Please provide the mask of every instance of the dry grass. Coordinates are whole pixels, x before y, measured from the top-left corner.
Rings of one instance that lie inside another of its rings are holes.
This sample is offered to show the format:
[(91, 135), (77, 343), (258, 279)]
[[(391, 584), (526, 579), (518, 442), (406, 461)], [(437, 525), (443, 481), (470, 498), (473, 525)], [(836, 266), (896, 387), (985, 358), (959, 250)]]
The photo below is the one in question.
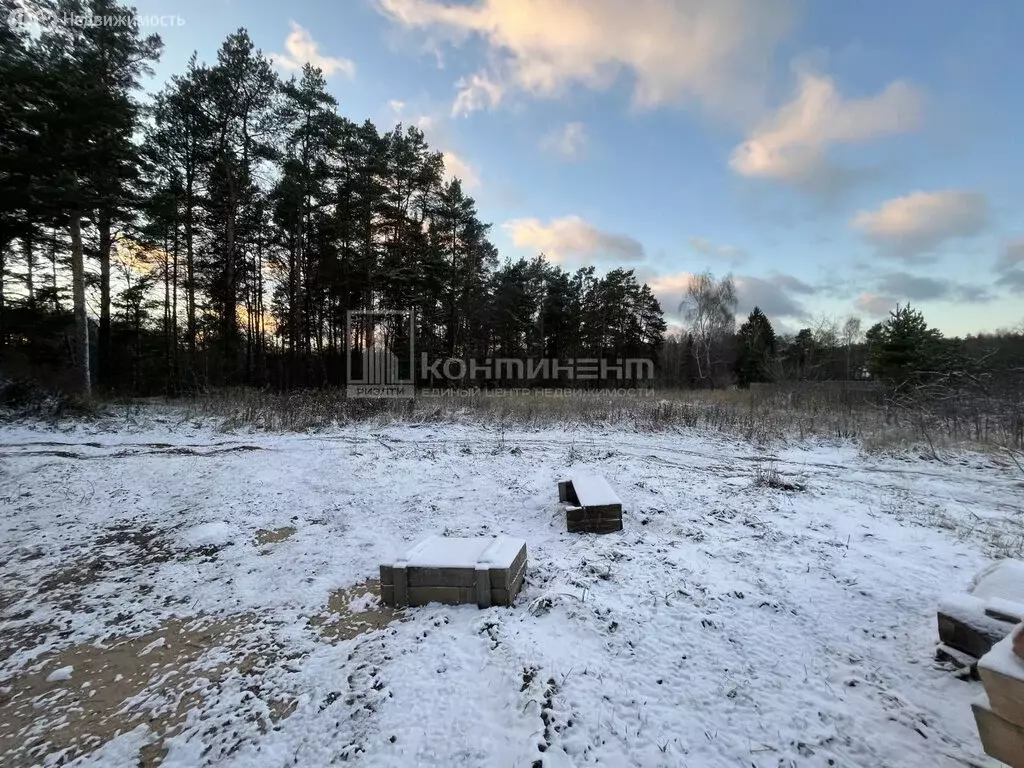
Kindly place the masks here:
[(778, 470), (773, 462), (763, 463), (755, 466), (754, 481), (754, 486), (792, 492), (802, 491), (806, 490), (806, 484), (793, 478), (784, 477)]
[(783, 439), (827, 438), (857, 440), (865, 449), (875, 451), (922, 450), (933, 457), (937, 450), (968, 446), (1023, 448), (1018, 416), (972, 412), (970, 418), (882, 404), (879, 393), (809, 385), (749, 390), (650, 390), (566, 393), (562, 390), (539, 390), (529, 395), (462, 391), (407, 400), (348, 399), (339, 389), (298, 391), (283, 393), (249, 389), (216, 390), (187, 400), (171, 401), (176, 411), (184, 404), (187, 419), (217, 419), (225, 430), (252, 429), (274, 432), (304, 432), (357, 423), (378, 426), (402, 423), (468, 423), (499, 427), (538, 428), (556, 425), (565, 428), (599, 425), (647, 431), (692, 429), (716, 431), (763, 444)]

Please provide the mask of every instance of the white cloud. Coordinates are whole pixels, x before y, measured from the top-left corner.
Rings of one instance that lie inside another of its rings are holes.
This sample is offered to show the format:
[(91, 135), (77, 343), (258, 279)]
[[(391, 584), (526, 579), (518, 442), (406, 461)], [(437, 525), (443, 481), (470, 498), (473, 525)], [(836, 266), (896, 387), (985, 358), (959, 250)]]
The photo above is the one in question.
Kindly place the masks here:
[(447, 150), (442, 153), (446, 178), (450, 179), (457, 178), (461, 180), (463, 188), (468, 190), (478, 188), (480, 184), (479, 176), (475, 168), (469, 163), (453, 151)]
[(588, 140), (583, 124), (579, 122), (570, 122), (548, 134), (541, 140), (541, 149), (557, 154), (566, 159), (570, 160), (579, 158), (585, 150)]
[(903, 197), (887, 200), (876, 211), (859, 211), (851, 223), (868, 241), (898, 257), (910, 260), (919, 257), (948, 240), (976, 235), (986, 227), (988, 213), (987, 201), (982, 194), (963, 191), (950, 190), (930, 193), (918, 191)]
[(387, 101), (388, 108), (397, 115), (399, 115), (404, 111), (405, 107), (405, 103), (399, 100), (393, 100), (395, 99)]
[(737, 265), (746, 260), (748, 255), (745, 250), (729, 245), (716, 244), (705, 238), (691, 238), (688, 245), (696, 252), (721, 262)]
[(767, 66), (774, 48), (789, 29), (793, 17), (791, 0), (580, 0), (474, 0), (466, 5), (433, 0), (376, 0), (382, 13), (401, 26), (426, 30), (435, 46), (442, 41), (458, 45), (475, 36), (486, 41), (491, 67), (465, 81), (453, 111), (457, 114), (497, 105), (509, 89), (544, 98), (558, 97), (570, 84), (601, 90), (609, 88), (624, 72), (632, 77), (634, 105), (643, 109), (695, 100), (710, 108), (732, 113), (758, 106), (771, 68)]
[(499, 104), (504, 93), (504, 86), (494, 81), (485, 73), (479, 73), (460, 79), (456, 85), (459, 89), (452, 107), (452, 117), (464, 116), (472, 112), (494, 107)]
[(798, 95), (755, 129), (745, 142), (735, 148), (730, 159), (730, 168), (744, 176), (770, 178), (813, 191), (827, 191), (849, 175), (849, 170), (836, 167), (829, 162), (828, 150), (831, 145), (858, 143), (885, 136), (914, 130), (920, 125), (922, 100), (915, 88), (898, 80), (875, 96), (863, 99), (843, 99), (830, 78), (805, 72), (801, 77)]
[(515, 247), (534, 249), (545, 254), (552, 260), (558, 262), (572, 261), (587, 262), (602, 260), (611, 262), (638, 261), (644, 257), (644, 246), (635, 239), (626, 235), (604, 231), (576, 216), (572, 215), (551, 220), (547, 225), (535, 218), (513, 220), (501, 225), (509, 233)]
[(283, 69), (291, 71), (299, 70), (307, 63), (322, 70), (325, 76), (331, 76), (336, 72), (340, 72), (350, 78), (355, 77), (355, 65), (353, 61), (343, 58), (322, 55), (319, 50), (319, 45), (312, 37), (309, 31), (294, 21), (290, 21), (292, 30), (285, 40), (286, 53), (276, 53), (270, 54), (271, 60)]
[(686, 295), (692, 282), (698, 275), (688, 272), (682, 272), (673, 274), (653, 276), (645, 281), (656, 297), (667, 316), (678, 316), (681, 303)]
[(668, 275), (658, 275), (646, 281), (654, 292), (684, 294), (689, 288), (693, 281), (697, 277), (696, 273), (682, 272)]
[(854, 302), (855, 308), (873, 318), (884, 317), (888, 316), (890, 311), (895, 308), (897, 302), (895, 298), (869, 293), (862, 293)]
[(413, 122), (414, 125), (425, 133), (428, 134), (435, 132), (441, 127), (438, 120), (434, 117), (429, 115), (419, 115)]

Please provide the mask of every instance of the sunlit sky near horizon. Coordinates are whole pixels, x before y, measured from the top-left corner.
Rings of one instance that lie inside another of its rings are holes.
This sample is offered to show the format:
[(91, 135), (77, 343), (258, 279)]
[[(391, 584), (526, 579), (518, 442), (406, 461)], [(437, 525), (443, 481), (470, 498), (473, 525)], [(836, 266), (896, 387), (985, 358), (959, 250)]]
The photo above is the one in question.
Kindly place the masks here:
[(1017, 327), (1024, 319), (1024, 157), (1018, 145), (1024, 118), (1024, 4), (1009, 0), (921, 0), (842, 2), (799, 0), (383, 0), (135, 0), (140, 14), (177, 14), (185, 24), (157, 29), (166, 46), (150, 89), (183, 69), (192, 52), (211, 62), (224, 36), (243, 26), (285, 77), (309, 60), (323, 69), (343, 114), (388, 129), (396, 122), (419, 124), (473, 197), (504, 259), (541, 253), (566, 266), (630, 267), (656, 291), (671, 322), (691, 273), (735, 274), (743, 313), (757, 303), (782, 330), (791, 332), (824, 316), (863, 318), (866, 327), (909, 300), (947, 335)]

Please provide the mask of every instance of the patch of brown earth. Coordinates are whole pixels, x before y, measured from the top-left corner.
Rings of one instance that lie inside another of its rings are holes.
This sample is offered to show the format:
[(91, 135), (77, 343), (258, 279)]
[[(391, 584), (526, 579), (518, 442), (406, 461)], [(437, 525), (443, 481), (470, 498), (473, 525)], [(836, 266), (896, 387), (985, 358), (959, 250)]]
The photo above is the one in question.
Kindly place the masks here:
[(272, 530), (260, 529), (256, 531), (256, 541), (258, 545), (262, 546), (279, 543), (287, 539), (296, 533), (296, 528), (292, 526), (285, 526)]
[[(146, 723), (153, 737), (140, 754), (140, 766), (158, 766), (166, 753), (161, 740), (181, 729), (189, 710), (201, 705), (209, 695), (216, 692), (228, 674), (259, 675), (276, 659), (278, 649), (269, 642), (253, 643), (255, 616), (240, 615), (222, 619), (172, 619), (156, 631), (130, 638), (112, 638), (72, 647), (43, 657), (29, 669), (0, 682), (0, 764), (12, 765), (42, 762), (45, 757), (58, 755), (61, 763), (92, 751), (119, 734)], [(296, 701), (265, 701), (271, 723), (258, 723), (262, 731), (293, 712)], [(216, 661), (203, 665), (203, 658), (211, 649), (221, 649)]]
[[(245, 692), (232, 717), (253, 722), (264, 733), (294, 712), (298, 699), (265, 695), (260, 682), (265, 672), (290, 657), (269, 637), (257, 616), (242, 614), (215, 620), (207, 617), (170, 619), (157, 630), (133, 637), (115, 636), (40, 656), (32, 665), (0, 681), (0, 765), (36, 764), (48, 759), (63, 763), (92, 752), (116, 736), (146, 725), (150, 738), (139, 754), (139, 768), (159, 766), (166, 754), (164, 739), (182, 731), (190, 710), (201, 710), (222, 688), (228, 676), (242, 676)], [(352, 639), (402, 619), (403, 613), (381, 604), (379, 582), (375, 578), (331, 594), (325, 611), (308, 622), (325, 641), (334, 642)], [(24, 624), (0, 631), (0, 647), (12, 651), (32, 648), (57, 627)], [(226, 731), (215, 738), (222, 757), (237, 748), (246, 737)], [(58, 594), (76, 585), (57, 578), (53, 586)]]
[[(332, 641), (347, 640), (372, 631), (383, 628), (395, 621), (403, 618), (404, 613), (386, 605), (380, 600), (380, 584), (378, 579), (370, 579), (359, 584), (332, 593), (329, 599), (326, 613), (312, 617), (309, 621), (310, 626), (317, 628), (323, 637)], [(354, 602), (362, 609), (353, 611), (351, 607)], [(368, 593), (373, 597), (364, 599)]]

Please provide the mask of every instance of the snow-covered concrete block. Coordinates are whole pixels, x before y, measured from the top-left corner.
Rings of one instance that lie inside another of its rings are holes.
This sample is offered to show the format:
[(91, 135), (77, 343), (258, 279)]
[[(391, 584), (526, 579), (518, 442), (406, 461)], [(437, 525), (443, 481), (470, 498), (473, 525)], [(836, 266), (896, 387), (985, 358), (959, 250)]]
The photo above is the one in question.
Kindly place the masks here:
[(1013, 625), (987, 613), (988, 601), (971, 595), (949, 595), (939, 602), (937, 614), (938, 633), (941, 642), (978, 660), (1012, 629)]
[(622, 504), (618, 497), (603, 477), (590, 474), (574, 474), (571, 478), (559, 482), (559, 501), (571, 504), (566, 510), (566, 524), (568, 532), (608, 533), (622, 530)]
[(987, 600), (985, 610), (986, 615), (1001, 621), (1014, 624), (1021, 623), (1024, 619), (1024, 605), (997, 597), (992, 597)]
[(1024, 561), (1007, 559), (998, 561), (985, 568), (973, 579), (967, 594), (948, 596), (939, 603), (937, 617), (940, 642), (979, 659), (1008, 634), (1014, 625), (1024, 619)]
[(433, 602), (452, 604), (474, 603), (483, 608), (493, 605), (511, 605), (523, 584), (527, 562), (526, 541), (511, 537), (457, 538), (434, 535), (420, 542), (391, 564), (380, 566), (381, 596), (384, 603), (396, 606), (418, 606)]
[(978, 671), (985, 688), (991, 710), (1003, 718), (1024, 727), (1024, 661), (1013, 650), (1014, 635), (1023, 629), (1024, 625), (1018, 625), (1008, 635), (993, 646), (978, 662)]
[(1024, 768), (1024, 727), (1005, 718), (993, 708), (987, 697), (984, 695), (972, 702), (972, 709), (982, 745), (986, 754), (1014, 768)]
[(606, 508), (568, 507), (566, 511), (566, 518), (567, 532), (609, 533), (623, 530), (621, 508)]
[(1024, 605), (1024, 562), (1013, 559), (1004, 559), (995, 562), (984, 569), (974, 578), (969, 591), (973, 596), (985, 599), (996, 598)]

